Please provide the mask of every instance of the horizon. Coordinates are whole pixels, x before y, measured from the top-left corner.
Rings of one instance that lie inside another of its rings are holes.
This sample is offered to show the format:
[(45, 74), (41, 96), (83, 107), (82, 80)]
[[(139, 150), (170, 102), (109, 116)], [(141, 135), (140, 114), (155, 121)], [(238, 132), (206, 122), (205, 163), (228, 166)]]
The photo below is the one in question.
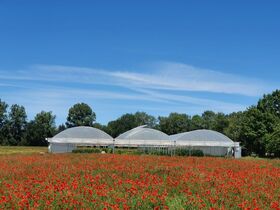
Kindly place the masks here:
[(0, 3), (0, 59), (0, 99), (11, 105), (16, 103), (25, 106), (29, 121), (40, 111), (52, 111), (56, 118), (56, 126), (65, 123), (69, 108), (76, 103), (84, 102), (91, 106), (97, 117), (96, 122), (106, 124), (124, 114), (142, 111), (154, 116), (166, 116), (172, 112), (185, 113), (191, 116), (209, 110), (226, 114), (237, 111), (243, 111), (250, 106), (256, 104), (261, 97), (279, 88), (280, 67), (279, 56), (280, 44), (279, 40), (280, 30), (278, 26), (280, 3), (270, 4), (252, 1), (246, 2), (240, 1), (230, 2), (216, 1), (216, 3), (191, 1), (186, 2), (178, 1), (172, 3), (164, 2), (158, 3), (146, 1), (139, 3), (132, 3), (128, 1), (110, 2), (110, 7), (105, 2), (94, 3), (87, 1), (83, 4), (65, 1), (55, 2), (38, 2), (29, 0), (24, 3), (4, 1)]

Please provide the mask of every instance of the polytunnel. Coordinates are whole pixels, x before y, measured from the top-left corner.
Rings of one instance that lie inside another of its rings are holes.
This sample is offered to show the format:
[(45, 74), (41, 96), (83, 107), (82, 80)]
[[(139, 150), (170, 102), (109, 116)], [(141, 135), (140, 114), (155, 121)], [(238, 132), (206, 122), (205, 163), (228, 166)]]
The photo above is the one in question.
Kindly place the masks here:
[(210, 130), (193, 130), (195, 131), (186, 132), (173, 135), (170, 136), (171, 140), (176, 144), (176, 147), (186, 147), (191, 149), (195, 149), (202, 150), (205, 155), (221, 156), (225, 156), (231, 154), (235, 156), (236, 157), (240, 157), (241, 155), (241, 149), (239, 143), (240, 142), (235, 142), (233, 141), (228, 137), (223, 134), (216, 131)]
[(91, 127), (85, 126), (81, 126), (77, 127), (69, 128), (59, 133), (53, 137), (51, 138), (47, 138), (47, 140), (50, 144), (49, 145), (49, 152), (55, 153), (59, 153), (70, 152), (78, 146), (103, 146), (112, 145), (113, 143), (113, 139), (110, 135), (99, 129)]
[(169, 146), (171, 143), (170, 139), (168, 135), (160, 131), (150, 128), (149, 128), (145, 125), (141, 126), (139, 126), (130, 130), (125, 132), (125, 133), (119, 135), (115, 140), (115, 145), (120, 145), (129, 147), (146, 146), (150, 145), (154, 146), (158, 145), (165, 146)]

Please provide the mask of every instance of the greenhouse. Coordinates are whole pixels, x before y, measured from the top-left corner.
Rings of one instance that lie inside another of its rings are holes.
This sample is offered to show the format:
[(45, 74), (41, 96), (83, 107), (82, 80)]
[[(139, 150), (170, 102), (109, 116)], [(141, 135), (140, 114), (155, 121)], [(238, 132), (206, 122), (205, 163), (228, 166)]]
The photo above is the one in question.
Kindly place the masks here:
[(59, 133), (53, 137), (51, 138), (47, 138), (46, 140), (50, 143), (49, 146), (49, 152), (56, 153), (72, 152), (73, 149), (77, 148), (77, 146), (105, 146), (112, 145), (113, 143), (113, 138), (102, 130), (96, 128), (84, 126), (81, 126), (77, 127), (69, 128)]
[(65, 130), (59, 133), (52, 138), (46, 138), (49, 143), (49, 152), (58, 153), (71, 152), (79, 146), (109, 147), (115, 150), (115, 147), (120, 148), (137, 148), (140, 152), (160, 154), (168, 154), (173, 155), (188, 151), (191, 156), (193, 151), (202, 151), (204, 155), (221, 156), (233, 156), (237, 158), (241, 157), (241, 148), (238, 142), (234, 142), (226, 136), (218, 132), (210, 130), (196, 130), (194, 131), (181, 133), (169, 136), (161, 131), (149, 128), (145, 125), (143, 125), (124, 132), (114, 139), (109, 135), (103, 131), (96, 128), (83, 126), (71, 128)]
[(145, 125), (143, 125), (130, 130), (118, 136), (115, 140), (115, 145), (130, 147), (135, 147), (148, 145), (151, 146), (159, 146), (157, 145), (164, 146), (168, 146), (172, 144), (168, 135), (160, 131), (150, 128), (149, 128)]
[(196, 130), (194, 131), (186, 132), (173, 135), (170, 136), (171, 140), (173, 141), (176, 146), (176, 148), (188, 148), (191, 150), (202, 150), (205, 155), (220, 156), (229, 156), (231, 155), (237, 158), (241, 157), (241, 148), (239, 144), (239, 142), (235, 142), (226, 136), (218, 132), (210, 130)]

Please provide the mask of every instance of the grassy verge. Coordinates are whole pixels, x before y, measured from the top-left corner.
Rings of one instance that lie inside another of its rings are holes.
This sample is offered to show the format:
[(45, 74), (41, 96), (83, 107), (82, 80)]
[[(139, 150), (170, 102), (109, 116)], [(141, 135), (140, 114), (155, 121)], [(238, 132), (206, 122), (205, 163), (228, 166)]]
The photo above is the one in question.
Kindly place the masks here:
[(18, 154), (32, 154), (36, 153), (47, 152), (47, 147), (36, 147), (20, 146), (0, 146), (0, 155)]

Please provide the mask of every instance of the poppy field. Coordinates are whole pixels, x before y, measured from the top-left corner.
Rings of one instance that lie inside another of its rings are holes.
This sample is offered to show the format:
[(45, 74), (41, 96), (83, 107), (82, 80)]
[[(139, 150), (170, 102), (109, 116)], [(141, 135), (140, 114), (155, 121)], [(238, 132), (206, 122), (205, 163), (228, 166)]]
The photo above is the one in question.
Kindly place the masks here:
[(20, 154), (0, 155), (0, 209), (275, 209), (280, 210), (280, 160), (275, 160), (233, 159), (202, 157), (171, 157), (140, 155), (84, 154), (30, 154), (26, 155)]

